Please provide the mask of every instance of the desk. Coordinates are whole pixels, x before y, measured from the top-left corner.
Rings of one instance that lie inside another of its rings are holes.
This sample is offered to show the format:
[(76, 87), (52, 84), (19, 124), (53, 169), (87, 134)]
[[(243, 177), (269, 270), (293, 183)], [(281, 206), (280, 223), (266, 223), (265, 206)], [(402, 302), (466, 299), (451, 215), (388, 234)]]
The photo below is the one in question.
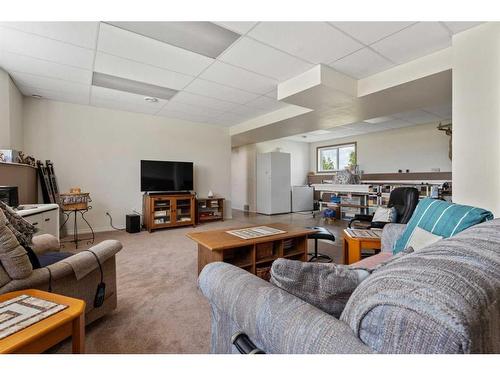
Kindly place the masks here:
[(381, 249), (381, 242), (380, 238), (376, 239), (368, 238), (355, 237), (351, 237), (345, 229), (343, 233), (344, 264), (348, 265), (357, 262), (361, 260), (361, 253), (362, 249)]
[(72, 335), (72, 350), (73, 354), (83, 354), (85, 351), (85, 302), (81, 300), (38, 290), (31, 289), (7, 293), (0, 296), (0, 303), (24, 294), (47, 300), (55, 303), (67, 305), (67, 308), (17, 332), (0, 340), (0, 353), (25, 354), (31, 354), (42, 353), (56, 344), (62, 341)]

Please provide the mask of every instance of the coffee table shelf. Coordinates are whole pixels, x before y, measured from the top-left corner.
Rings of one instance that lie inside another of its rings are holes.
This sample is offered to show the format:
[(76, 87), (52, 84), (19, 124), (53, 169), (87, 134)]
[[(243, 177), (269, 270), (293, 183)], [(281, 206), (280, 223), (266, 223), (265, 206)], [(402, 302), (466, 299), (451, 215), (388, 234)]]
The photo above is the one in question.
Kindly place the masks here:
[(293, 227), (286, 224), (277, 223), (265, 225), (267, 226), (285, 231), (285, 233), (269, 236), (250, 239), (242, 239), (227, 233), (226, 230), (243, 229), (241, 228), (229, 228), (220, 230), (201, 232), (191, 232), (186, 235), (198, 243), (198, 273), (200, 273), (204, 266), (211, 262), (222, 261), (244, 269), (256, 275), (258, 266), (270, 266), (272, 262), (279, 258), (283, 258), (306, 261), (307, 259), (307, 236), (316, 232), (316, 230)]

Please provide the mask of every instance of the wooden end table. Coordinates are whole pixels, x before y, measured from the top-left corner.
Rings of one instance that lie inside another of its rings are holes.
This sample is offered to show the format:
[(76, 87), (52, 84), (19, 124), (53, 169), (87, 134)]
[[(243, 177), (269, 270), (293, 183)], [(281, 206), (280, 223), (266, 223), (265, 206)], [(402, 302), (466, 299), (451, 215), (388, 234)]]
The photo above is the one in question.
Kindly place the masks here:
[(347, 265), (355, 263), (361, 260), (361, 253), (362, 249), (381, 249), (381, 242), (380, 238), (376, 239), (356, 237), (351, 237), (348, 232), (344, 229), (343, 234), (344, 264), (348, 264)]
[(30, 289), (7, 293), (0, 296), (0, 303), (24, 294), (57, 303), (67, 305), (67, 308), (17, 332), (0, 340), (0, 353), (25, 354), (31, 354), (42, 353), (56, 344), (62, 341), (72, 335), (72, 350), (73, 354), (83, 354), (85, 350), (85, 302), (81, 300), (39, 290)]

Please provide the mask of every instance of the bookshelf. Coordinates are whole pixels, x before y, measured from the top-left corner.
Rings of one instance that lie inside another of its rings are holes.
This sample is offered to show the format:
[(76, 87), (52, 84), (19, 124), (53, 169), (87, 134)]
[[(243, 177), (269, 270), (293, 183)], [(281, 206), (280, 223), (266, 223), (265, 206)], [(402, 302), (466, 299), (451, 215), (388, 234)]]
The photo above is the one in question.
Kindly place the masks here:
[(149, 232), (159, 229), (173, 227), (195, 225), (195, 200), (193, 194), (155, 194), (153, 195), (144, 195), (143, 205), (144, 219), (144, 225)]
[(198, 198), (196, 201), (196, 213), (197, 223), (209, 222), (211, 221), (224, 220), (224, 198)]

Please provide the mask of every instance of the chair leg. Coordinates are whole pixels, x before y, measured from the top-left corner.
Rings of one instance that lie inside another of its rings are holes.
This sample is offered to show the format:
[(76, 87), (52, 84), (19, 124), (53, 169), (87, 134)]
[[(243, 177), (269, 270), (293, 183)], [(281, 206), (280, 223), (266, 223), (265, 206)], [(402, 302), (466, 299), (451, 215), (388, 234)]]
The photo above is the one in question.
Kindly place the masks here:
[(324, 254), (318, 253), (318, 239), (315, 238), (314, 241), (314, 253), (310, 253), (307, 255), (311, 255), (311, 257), (308, 262), (312, 262), (316, 260), (324, 259), (327, 261), (322, 263), (328, 263), (332, 262), (332, 258)]

